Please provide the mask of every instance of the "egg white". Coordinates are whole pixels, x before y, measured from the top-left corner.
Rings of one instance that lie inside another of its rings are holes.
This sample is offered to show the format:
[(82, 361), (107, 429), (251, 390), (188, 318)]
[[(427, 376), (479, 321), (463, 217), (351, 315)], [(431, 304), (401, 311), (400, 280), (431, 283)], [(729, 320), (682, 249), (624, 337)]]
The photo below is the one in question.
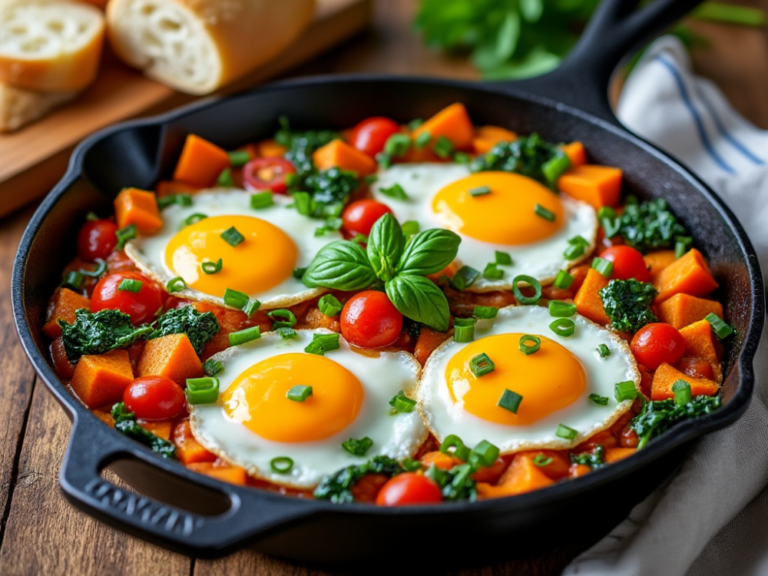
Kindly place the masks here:
[[(167, 244), (184, 226), (184, 221), (193, 214), (201, 213), (210, 217), (231, 215), (255, 217), (271, 223), (287, 234), (297, 246), (298, 252), (297, 267), (307, 267), (317, 253), (324, 245), (342, 238), (338, 231), (327, 232), (322, 236), (315, 236), (315, 230), (323, 223), (303, 216), (289, 206), (292, 202), (288, 196), (274, 194), (274, 206), (263, 209), (255, 210), (250, 207), (250, 192), (234, 189), (211, 189), (192, 195), (193, 206), (187, 207), (172, 205), (162, 210), (163, 228), (152, 236), (141, 236), (127, 243), (125, 251), (145, 275), (164, 285), (179, 275), (167, 266), (165, 255)], [(261, 310), (288, 307), (313, 298), (326, 292), (320, 288), (309, 289), (302, 282), (292, 276), (267, 291), (248, 295), (261, 301)], [(175, 293), (177, 296), (224, 306), (223, 298), (210, 295), (190, 288)]]
[[(582, 398), (528, 426), (509, 426), (485, 420), (464, 410), (460, 400), (454, 404), (450, 396), (445, 376), (446, 368), (451, 358), (468, 344), (448, 340), (430, 356), (424, 368), (418, 394), (419, 408), (431, 433), (441, 442), (451, 433), (458, 436), (471, 448), (484, 439), (498, 446), (503, 454), (532, 449), (569, 449), (597, 433), (610, 427), (619, 417), (630, 409), (633, 400), (616, 401), (614, 388), (616, 383), (632, 380), (639, 391), (640, 373), (627, 343), (612, 332), (578, 315), (571, 318), (576, 324), (575, 333), (569, 337), (557, 336), (548, 326), (553, 320), (545, 306), (515, 306), (501, 309), (494, 320), (479, 320), (475, 329), (475, 341), (488, 336), (512, 333), (519, 333), (545, 336), (561, 344), (577, 357), (585, 370), (587, 386)], [(555, 436), (556, 429), (561, 423), (577, 431), (578, 435), (571, 441)], [(598, 405), (587, 398), (592, 392), (610, 399), (607, 406)], [(604, 343), (612, 353), (606, 358), (601, 358), (596, 348)]]
[[(476, 292), (512, 289), (512, 278), (522, 274), (532, 276), (543, 284), (551, 283), (559, 271), (573, 266), (588, 256), (595, 247), (598, 224), (595, 210), (586, 203), (561, 195), (566, 221), (563, 227), (554, 235), (544, 240), (524, 245), (512, 246), (485, 242), (463, 235), (457, 258), (458, 264), (470, 266), (482, 272), (487, 264), (495, 261), (495, 250), (510, 253), (513, 265), (498, 266), (505, 273), (501, 280), (490, 280), (481, 276), (466, 290)], [(399, 164), (379, 172), (377, 182), (370, 188), (373, 198), (388, 205), (400, 222), (417, 221), (422, 230), (443, 226), (436, 218), (432, 209), (432, 198), (444, 187), (471, 174), (467, 166), (455, 164), (424, 163), (420, 164)], [(562, 255), (569, 246), (568, 240), (581, 235), (589, 244), (582, 257), (569, 261)], [(405, 200), (393, 199), (380, 191), (399, 183), (409, 197)]]
[[(341, 349), (325, 353), (326, 357), (338, 363), (356, 376), (363, 386), (365, 397), (355, 421), (339, 433), (319, 441), (285, 443), (266, 440), (239, 423), (230, 420), (221, 404), (191, 406), (190, 422), (195, 438), (209, 450), (230, 463), (245, 468), (249, 474), (276, 484), (302, 489), (313, 488), (325, 476), (347, 466), (361, 464), (373, 456), (384, 455), (399, 460), (413, 456), (426, 439), (427, 431), (418, 411), (391, 415), (389, 401), (402, 389), (409, 397), (414, 395), (421, 368), (413, 356), (405, 352), (382, 352), (362, 354), (354, 349), (340, 336)], [(315, 333), (332, 333), (326, 330), (299, 330), (297, 339), (283, 341), (276, 333), (267, 333), (260, 339), (241, 346), (230, 348), (214, 356), (225, 367), (220, 376), (220, 393), (224, 392), (241, 373), (262, 360), (286, 353), (302, 353)], [(342, 443), (350, 438), (362, 438), (367, 436), (373, 440), (373, 446), (364, 457), (353, 456), (342, 448)], [(289, 474), (279, 474), (271, 471), (270, 460), (281, 455), (294, 459), (294, 466)]]

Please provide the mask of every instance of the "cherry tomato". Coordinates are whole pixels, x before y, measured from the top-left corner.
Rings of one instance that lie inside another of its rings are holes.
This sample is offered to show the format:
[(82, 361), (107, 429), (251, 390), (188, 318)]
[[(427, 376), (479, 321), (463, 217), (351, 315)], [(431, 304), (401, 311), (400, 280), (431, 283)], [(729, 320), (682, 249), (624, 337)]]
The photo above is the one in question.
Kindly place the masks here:
[(355, 295), (346, 302), (341, 314), (341, 330), (343, 337), (353, 344), (365, 348), (377, 348), (391, 345), (397, 340), (402, 329), (403, 317), (384, 293), (376, 291), (365, 291)]
[(650, 274), (646, 264), (641, 253), (635, 249), (624, 245), (616, 245), (602, 252), (600, 257), (613, 263), (613, 271), (612, 278), (622, 280), (633, 278), (641, 282), (650, 282)]
[(116, 224), (109, 220), (97, 220), (86, 222), (79, 231), (77, 242), (78, 256), (85, 261), (92, 262), (98, 258), (105, 259), (114, 251), (118, 241), (116, 235), (117, 228)]
[(285, 193), (287, 188), (285, 181), (286, 175), (295, 173), (296, 169), (288, 160), (278, 157), (272, 157), (268, 158), (257, 158), (247, 163), (243, 169), (243, 180), (246, 188), (255, 191), (259, 191), (270, 190), (276, 193)]
[(407, 472), (394, 477), (387, 482), (378, 493), (376, 500), (376, 505), (392, 507), (396, 506), (426, 504), (442, 502), (442, 494), (438, 485), (429, 478), (421, 474)]
[(372, 117), (361, 122), (353, 129), (350, 139), (350, 143), (356, 148), (372, 157), (383, 151), (387, 140), (393, 135), (401, 131), (398, 124), (390, 119), (383, 117)]
[(135, 379), (125, 390), (123, 396), (123, 400), (128, 410), (135, 413), (137, 418), (147, 420), (166, 420), (174, 418), (183, 412), (186, 402), (185, 393), (177, 383), (167, 377), (157, 376), (146, 376)]
[(630, 344), (631, 350), (639, 362), (652, 370), (657, 369), (663, 363), (674, 365), (683, 357), (686, 347), (685, 340), (678, 330), (669, 324), (661, 323), (652, 323), (641, 328), (634, 336)]
[(362, 199), (350, 203), (345, 209), (342, 215), (343, 230), (347, 238), (353, 238), (359, 234), (368, 236), (374, 223), (385, 214), (392, 214), (392, 210), (386, 205), (373, 199)]
[[(91, 303), (91, 313), (106, 309), (116, 309), (131, 316), (132, 324), (139, 325), (152, 321), (162, 306), (164, 298), (163, 290), (154, 282), (138, 272), (128, 271), (122, 271), (109, 274), (100, 280), (94, 290)], [(136, 280), (141, 282), (140, 292), (133, 292), (119, 289), (121, 284), (125, 280)]]

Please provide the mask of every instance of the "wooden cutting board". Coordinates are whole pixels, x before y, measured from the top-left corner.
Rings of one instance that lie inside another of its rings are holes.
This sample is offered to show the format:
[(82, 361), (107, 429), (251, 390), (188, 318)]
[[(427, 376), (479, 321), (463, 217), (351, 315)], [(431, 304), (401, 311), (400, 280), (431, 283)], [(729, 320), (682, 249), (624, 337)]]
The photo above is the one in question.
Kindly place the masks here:
[[(63, 175), (73, 148), (86, 137), (102, 128), (127, 119), (159, 113), (193, 101), (195, 97), (183, 94), (145, 77), (139, 72), (123, 64), (107, 50), (98, 80), (74, 102), (60, 109), (44, 119), (13, 134), (0, 135), (0, 217), (5, 215), (45, 195)], [(372, 17), (374, 0), (318, 0), (315, 19), (298, 41), (278, 58), (217, 93), (219, 95), (240, 91), (275, 77), (313, 58), (368, 26)]]

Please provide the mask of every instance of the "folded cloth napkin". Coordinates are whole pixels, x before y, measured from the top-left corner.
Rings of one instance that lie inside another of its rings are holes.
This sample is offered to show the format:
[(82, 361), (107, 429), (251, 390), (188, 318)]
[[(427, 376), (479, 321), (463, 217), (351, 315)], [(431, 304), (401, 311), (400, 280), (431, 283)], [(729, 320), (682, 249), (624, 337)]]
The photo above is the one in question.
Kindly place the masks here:
[[(630, 513), (630, 517), (592, 548), (581, 555), (565, 571), (565, 575), (659, 576), (768, 574), (768, 359), (768, 337), (764, 331), (755, 367), (757, 376), (756, 393), (745, 415), (731, 427), (705, 436), (696, 445), (678, 472)], [(759, 130), (735, 112), (715, 85), (694, 75), (685, 49), (676, 38), (662, 37), (649, 47), (627, 81), (619, 102), (618, 116), (629, 129), (673, 155), (699, 175), (725, 200), (747, 230), (758, 252), (763, 271), (768, 273), (768, 132)]]

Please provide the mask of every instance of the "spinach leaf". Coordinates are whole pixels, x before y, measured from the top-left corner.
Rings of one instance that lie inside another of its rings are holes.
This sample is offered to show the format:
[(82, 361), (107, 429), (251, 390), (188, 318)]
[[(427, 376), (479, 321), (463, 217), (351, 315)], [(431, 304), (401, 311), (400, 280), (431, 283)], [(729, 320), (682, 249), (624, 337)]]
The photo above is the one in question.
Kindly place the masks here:
[(658, 321), (650, 307), (658, 294), (652, 284), (640, 282), (634, 279), (628, 280), (611, 280), (608, 285), (599, 292), (606, 313), (611, 321), (611, 326), (618, 331), (634, 333), (647, 324)]
[(696, 396), (690, 402), (678, 407), (673, 399), (646, 402), (638, 415), (631, 420), (630, 425), (640, 439), (637, 449), (642, 449), (650, 440), (658, 436), (679, 422), (709, 414), (721, 406), (720, 397)]
[(302, 277), (303, 284), (311, 288), (322, 287), (347, 291), (363, 290), (370, 287), (376, 280), (376, 275), (369, 261), (365, 251), (357, 243), (350, 241), (337, 241), (324, 246), (318, 253)]
[(376, 456), (362, 465), (346, 467), (324, 478), (314, 492), (314, 498), (326, 500), (336, 503), (349, 503), (355, 501), (351, 489), (365, 474), (381, 474), (391, 477), (395, 476), (405, 471), (400, 463), (386, 456)]
[(690, 236), (687, 230), (669, 210), (665, 199), (659, 198), (640, 203), (635, 197), (631, 196), (627, 198), (624, 210), (612, 227), (612, 235), (620, 235), (624, 240), (626, 244), (644, 253), (652, 250), (674, 246), (676, 238)]
[(545, 141), (538, 134), (534, 133), (529, 136), (522, 136), (512, 142), (502, 142), (493, 147), (490, 152), (478, 157), (471, 163), (470, 168), (473, 172), (488, 171), (503, 171), (517, 173), (534, 179), (548, 186), (553, 184), (548, 177), (545, 168), (548, 163), (563, 156), (564, 152), (559, 147)]
[(579, 454), (570, 454), (570, 459), (573, 464), (582, 465), (587, 465), (592, 469), (596, 469), (604, 466), (606, 463), (604, 459), (604, 449), (602, 445), (597, 445), (592, 452), (587, 452)]
[(114, 405), (111, 414), (115, 421), (115, 429), (129, 437), (148, 447), (154, 452), (165, 458), (176, 460), (176, 450), (175, 445), (171, 442), (155, 435), (139, 425), (136, 421), (135, 413), (128, 411), (124, 403), (121, 402)]
[(103, 310), (93, 314), (83, 308), (75, 312), (75, 321), (72, 325), (60, 320), (58, 322), (62, 330), (63, 342), (67, 356), (72, 363), (76, 362), (84, 355), (99, 355), (117, 349), (126, 348), (152, 331), (150, 326), (133, 326), (130, 316), (117, 310)]
[(211, 312), (200, 313), (194, 306), (189, 305), (167, 311), (158, 319), (156, 328), (149, 334), (148, 339), (154, 339), (173, 334), (186, 334), (198, 355), (202, 354), (204, 347), (219, 331), (220, 327), (215, 315)]
[(281, 127), (274, 137), (276, 142), (288, 149), (285, 157), (294, 165), (298, 174), (311, 173), (314, 169), (314, 164), (312, 160), (312, 154), (319, 148), (339, 137), (335, 131), (326, 130), (292, 131), (286, 117), (280, 117)]
[(436, 273), (445, 268), (456, 258), (461, 238), (452, 231), (440, 229), (430, 229), (418, 233), (407, 246), (396, 270), (401, 274), (425, 276)]
[(374, 223), (368, 239), (367, 253), (371, 266), (378, 277), (385, 282), (393, 278), (405, 245), (405, 239), (400, 226), (396, 219), (390, 214), (385, 214)]
[(451, 469), (446, 471), (440, 469), (433, 465), (424, 474), (440, 486), (444, 500), (449, 501), (458, 501), (462, 500), (475, 501), (477, 497), (475, 481), (474, 483), (470, 475), (476, 471), (472, 465), (466, 463), (455, 466)]
[(443, 292), (430, 280), (421, 276), (409, 275), (399, 275), (385, 284), (386, 293), (393, 305), (403, 314), (409, 318), (441, 332), (447, 331), (449, 327), (450, 313), (448, 302)]

